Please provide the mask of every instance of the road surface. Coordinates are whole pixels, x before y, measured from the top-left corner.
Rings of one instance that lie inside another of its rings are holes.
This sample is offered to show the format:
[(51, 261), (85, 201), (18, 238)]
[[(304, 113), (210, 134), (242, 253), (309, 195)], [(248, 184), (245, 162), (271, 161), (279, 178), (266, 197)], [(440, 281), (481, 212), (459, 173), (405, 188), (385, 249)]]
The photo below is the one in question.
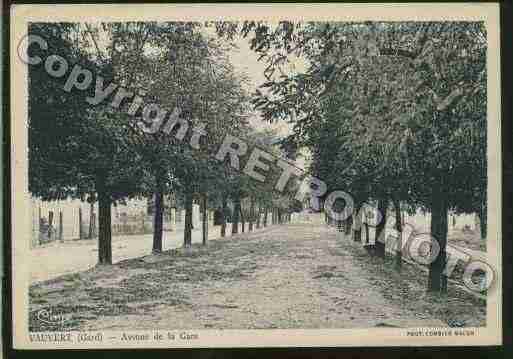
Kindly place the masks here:
[(412, 327), (443, 327), (456, 323), (460, 326), (482, 326), (486, 317), (486, 306), (473, 298), (462, 296), (452, 288), (444, 300), (428, 295), (425, 290), (426, 277), (415, 268), (405, 265), (400, 273), (395, 270), (393, 264), (371, 256), (359, 244), (341, 237), (334, 229), (319, 225), (288, 224), (271, 226), (263, 230), (211, 242), (208, 247), (194, 246), (191, 252), (178, 251), (132, 259), (110, 266), (104, 266), (31, 286), (30, 293), (30, 329), (36, 331), (60, 328), (48, 328), (37, 319), (38, 311), (55, 309), (69, 315), (68, 330), (103, 330), (116, 331), (143, 329), (246, 329)]
[[(34, 248), (30, 250), (30, 282), (34, 283), (47, 280), (52, 279), (61, 275), (83, 271), (95, 266), (98, 261), (98, 246), (97, 239), (85, 240), (65, 242), (64, 243), (54, 242), (48, 245)], [(113, 264), (125, 259), (140, 257), (151, 253), (152, 245), (152, 234), (147, 234), (143, 235), (133, 235), (117, 236), (113, 237), (112, 246), (112, 254)], [(163, 232), (163, 249), (166, 250), (177, 248), (183, 246), (183, 231), (179, 231)], [(212, 240), (220, 237), (220, 226), (210, 226), (208, 239)], [(202, 233), (200, 229), (192, 230), (192, 243), (198, 243), (202, 241)], [(228, 237), (231, 233), (231, 224), (228, 224), (226, 231)]]

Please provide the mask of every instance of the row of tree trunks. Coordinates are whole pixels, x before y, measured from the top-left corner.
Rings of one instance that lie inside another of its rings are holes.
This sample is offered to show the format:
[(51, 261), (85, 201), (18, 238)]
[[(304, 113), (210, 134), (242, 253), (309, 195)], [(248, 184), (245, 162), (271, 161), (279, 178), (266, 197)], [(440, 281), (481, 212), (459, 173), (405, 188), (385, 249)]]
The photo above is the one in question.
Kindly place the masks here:
[[(163, 186), (157, 186), (158, 190), (155, 194), (155, 209), (154, 222), (153, 245), (153, 253), (161, 253), (163, 249), (162, 239), (163, 237), (163, 211), (164, 207), (163, 198)], [(192, 231), (193, 227), (192, 218), (193, 192), (189, 190), (185, 195), (185, 212), (184, 235), (184, 247), (190, 247), (192, 244)], [(203, 192), (202, 197), (202, 242), (204, 246), (208, 239), (208, 210), (207, 212), (208, 199), (207, 194)], [(226, 225), (224, 217), (222, 222)]]
[[(97, 180), (99, 212), (99, 252), (98, 258), (99, 264), (112, 264), (112, 254), (111, 209), (112, 201), (106, 191), (104, 182)], [(164, 201), (164, 191), (163, 184), (158, 181), (155, 193), (155, 208), (152, 253), (160, 253), (163, 251), (163, 223)], [(184, 247), (190, 247), (192, 244), (192, 215), (193, 195), (192, 191), (188, 190), (185, 195), (185, 202)], [(241, 207), (240, 198), (235, 198), (232, 225), (232, 234), (237, 234), (239, 222), (240, 220), (242, 225), (241, 231), (245, 232), (245, 218)], [(206, 194), (202, 195), (202, 242), (206, 245), (208, 238), (208, 214), (207, 210), (208, 198)], [(272, 208), (272, 223), (276, 224), (290, 221), (291, 215), (283, 213), (280, 208)], [(222, 214), (221, 237), (226, 237), (226, 222), (227, 200), (226, 195), (222, 200)], [(249, 221), (249, 231), (254, 230), (255, 216), (254, 199), (251, 198)], [(262, 224), (265, 228), (268, 223), (268, 208), (264, 207)], [(256, 228), (260, 228), (260, 224), (261, 208), (259, 207), (256, 219)], [(91, 203), (90, 217), (94, 216), (93, 208), (93, 203)], [(79, 211), (80, 222), (82, 222), (82, 213), (80, 208)], [(90, 226), (90, 237), (94, 227)], [(62, 222), (62, 214), (60, 214), (59, 222)]]
[[(447, 293), (447, 277), (443, 272), (447, 259), (446, 249), (447, 245), (448, 221), (448, 212), (447, 195), (440, 189), (445, 188), (442, 185), (433, 187), (431, 202), (431, 214), (430, 233), (438, 248), (438, 254), (433, 259), (429, 266), (428, 285), (428, 291), (442, 293)], [(380, 223), (376, 226), (375, 254), (380, 257), (385, 258), (385, 228), (387, 217), (388, 199), (382, 199), (378, 201), (378, 209), (382, 216)], [(394, 208), (395, 218), (395, 228), (397, 232), (397, 246), (395, 249), (395, 265), (398, 271), (402, 266), (403, 221), (400, 201), (392, 196), (392, 203)], [(352, 233), (354, 241), (362, 241), (362, 230), (365, 231), (365, 244), (369, 244), (369, 225), (361, 217), (359, 213), (352, 219), (353, 225)], [(486, 233), (486, 219), (483, 208), (480, 214), (481, 225)], [(346, 233), (350, 233), (350, 230), (346, 226)], [(482, 238), (487, 234), (481, 233)]]
[[(256, 228), (267, 227), (268, 223), (268, 215), (269, 211), (267, 207), (261, 207), (259, 204), (257, 211), (255, 211), (255, 202), (254, 198), (251, 198), (249, 214), (247, 219), (248, 223), (248, 231), (252, 231)], [(232, 221), (232, 234), (237, 234), (239, 229), (239, 222), (241, 225), (241, 233), (244, 233), (246, 229), (246, 218), (242, 209), (240, 198), (236, 198), (233, 200), (234, 206)], [(226, 225), (227, 227), (226, 215), (228, 208), (227, 204), (228, 200), (225, 195), (222, 199), (221, 213), (222, 211), (222, 220), (220, 228), (220, 233), (221, 237), (226, 237)], [(276, 210), (272, 207), (272, 223), (274, 224), (278, 223), (278, 215)]]
[[(428, 291), (443, 293), (447, 293), (447, 278), (443, 272), (447, 257), (446, 249), (447, 243), (448, 221), (448, 213), (447, 196), (443, 194), (441, 190), (442, 186), (438, 186), (433, 188), (431, 203), (431, 217), (430, 230), (433, 240), (435, 240), (438, 248), (438, 253), (429, 266), (428, 285)], [(385, 258), (385, 227), (387, 218), (388, 200), (384, 199), (378, 201), (378, 209), (383, 217), (376, 227), (375, 254), (380, 257)], [(397, 246), (395, 249), (395, 266), (399, 271), (402, 266), (402, 255), (403, 233), (402, 216), (400, 202), (397, 198), (392, 198), (392, 203), (394, 207), (395, 217), (395, 228), (397, 232)], [(362, 223), (365, 231), (365, 243), (369, 244), (369, 226), (365, 221), (363, 224), (360, 215), (355, 215), (353, 221), (354, 225), (353, 232), (353, 241), (361, 241), (362, 229)]]
[[(388, 203), (387, 199), (378, 201), (378, 209), (382, 215), (382, 219), (376, 228), (376, 236), (374, 252), (377, 256), (384, 258), (385, 256), (386, 242), (386, 227)], [(365, 243), (369, 243), (369, 227), (366, 223), (362, 223), (362, 219), (360, 213), (349, 217), (344, 224), (346, 236), (352, 236), (353, 241), (357, 242), (361, 242), (362, 238), (362, 231), (364, 231), (365, 237)], [(400, 201), (393, 197), (392, 203), (394, 207), (395, 219), (395, 227), (398, 236), (397, 243), (397, 247), (395, 250), (395, 260), (396, 266), (399, 270), (402, 265), (402, 220), (403, 222)]]
[[(290, 213), (284, 213), (282, 209), (280, 208), (272, 207), (271, 210), (271, 224), (281, 224), (286, 222), (290, 222), (291, 217)], [(263, 221), (264, 227), (267, 226), (268, 209), (266, 207), (264, 210), (264, 216)]]
[[(447, 278), (443, 274), (443, 270), (446, 260), (446, 249), (448, 225), (447, 220), (448, 209), (446, 201), (439, 188), (435, 188), (432, 195), (431, 216), (431, 235), (438, 243), (439, 253), (429, 267), (428, 291), (445, 293), (447, 289)], [(104, 181), (97, 180), (99, 212), (99, 243), (98, 260), (99, 264), (112, 264), (112, 256), (111, 209), (112, 201), (106, 190)], [(163, 224), (163, 187), (158, 183), (155, 195), (155, 209), (153, 243), (152, 252), (157, 253), (162, 252)], [(382, 215), (382, 219), (376, 228), (375, 254), (381, 257), (385, 257), (385, 228), (388, 199), (378, 201), (378, 209)], [(185, 211), (184, 246), (189, 248), (192, 244), (192, 191), (187, 191), (185, 198)], [(399, 200), (393, 199), (396, 227), (399, 237), (396, 252), (396, 267), (400, 268), (402, 264), (402, 222), (400, 204)], [(235, 198), (234, 203), (234, 210), (232, 230), (232, 234), (238, 234), (239, 215), (242, 222), (242, 232), (245, 232), (245, 218), (241, 207), (240, 198)], [(207, 195), (203, 194), (203, 216), (202, 233), (203, 245), (208, 241), (208, 230)], [(271, 211), (273, 224), (279, 224), (290, 221), (291, 217), (289, 213), (284, 214), (281, 209), (272, 207)], [(357, 215), (354, 221), (353, 237), (354, 241), (361, 241), (361, 219)], [(251, 198), (249, 218), (249, 231), (253, 231), (255, 218), (255, 199)], [(227, 200), (224, 196), (222, 205), (223, 209), (223, 219), (221, 227), (221, 237), (226, 236), (226, 220)], [(482, 231), (486, 232), (486, 216), (484, 207), (480, 214)], [(91, 203), (90, 218), (89, 239), (93, 234), (93, 203)], [(353, 216), (345, 222), (345, 234), (350, 233), (353, 221)], [(363, 224), (365, 231), (365, 243), (369, 245), (369, 226), (366, 220)], [(59, 239), (62, 239), (62, 213), (59, 213)], [(264, 210), (263, 227), (267, 227), (268, 213), (267, 206)], [(256, 219), (256, 228), (260, 228), (260, 219), (261, 211), (259, 207)], [(328, 224), (333, 223), (331, 218), (325, 214)], [(82, 212), (79, 208), (79, 220), (82, 224)], [(85, 237), (80, 227), (80, 238)]]

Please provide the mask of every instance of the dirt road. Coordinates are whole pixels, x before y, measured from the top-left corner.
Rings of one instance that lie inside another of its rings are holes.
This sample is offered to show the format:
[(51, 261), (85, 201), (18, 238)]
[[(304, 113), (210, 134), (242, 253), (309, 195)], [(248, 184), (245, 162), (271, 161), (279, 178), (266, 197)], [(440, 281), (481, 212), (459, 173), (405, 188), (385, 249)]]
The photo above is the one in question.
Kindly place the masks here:
[(485, 325), (485, 302), (451, 289), (445, 299), (425, 294), (425, 278), (413, 268), (405, 265), (401, 274), (394, 274), (393, 264), (373, 257), (355, 243), (344, 239), (334, 230), (320, 225), (284, 225), (270, 227), (259, 232), (211, 242), (207, 247), (196, 246), (189, 254), (180, 249), (157, 256), (153, 255), (124, 261), (110, 267), (95, 268), (86, 272), (68, 275), (32, 286), (30, 292), (31, 330), (57, 330), (37, 321), (37, 314), (41, 309), (67, 314), (70, 320), (60, 329), (105, 330), (152, 329), (199, 329), (204, 328), (227, 329), (304, 328), (347, 328), (385, 326), (409, 327), (426, 326), (474, 326)]

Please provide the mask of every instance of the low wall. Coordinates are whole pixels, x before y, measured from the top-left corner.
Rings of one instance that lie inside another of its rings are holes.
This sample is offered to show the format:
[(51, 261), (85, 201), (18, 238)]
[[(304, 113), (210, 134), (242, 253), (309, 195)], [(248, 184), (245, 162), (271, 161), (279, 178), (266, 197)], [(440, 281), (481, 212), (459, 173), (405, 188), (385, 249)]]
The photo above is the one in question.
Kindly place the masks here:
[[(49, 242), (62, 240), (63, 241), (85, 239), (98, 237), (98, 208), (97, 204), (92, 205), (78, 200), (50, 201), (43, 201), (36, 199), (32, 199), (32, 226), (31, 247)], [(147, 214), (147, 199), (128, 200), (126, 205), (112, 205), (112, 235), (120, 235), (149, 234), (153, 232), (153, 216)], [(172, 209), (165, 213), (163, 225), (164, 231), (183, 230), (185, 219), (185, 211)], [(193, 228), (199, 228), (201, 224), (201, 219), (198, 205), (193, 204)], [(209, 213), (209, 222), (213, 221), (213, 213)]]

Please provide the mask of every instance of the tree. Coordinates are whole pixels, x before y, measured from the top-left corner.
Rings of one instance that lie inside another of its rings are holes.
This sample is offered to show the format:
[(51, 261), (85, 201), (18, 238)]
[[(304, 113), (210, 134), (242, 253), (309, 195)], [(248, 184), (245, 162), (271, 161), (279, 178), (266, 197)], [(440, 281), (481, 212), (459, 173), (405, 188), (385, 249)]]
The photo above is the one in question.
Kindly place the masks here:
[[(196, 195), (208, 196), (208, 189), (219, 182), (220, 166), (209, 158), (216, 140), (228, 127), (237, 130), (240, 121), (238, 117), (245, 95), (241, 92), (240, 79), (234, 72), (224, 55), (225, 49), (220, 42), (205, 35), (200, 23), (113, 23), (110, 29), (113, 53), (111, 57), (116, 60), (118, 67), (127, 71), (123, 81), (136, 92), (144, 91), (146, 103), (158, 103), (163, 109), (180, 111), (174, 116), (188, 122), (163, 131), (171, 120), (144, 134), (136, 128), (139, 139), (138, 151), (146, 164), (148, 194), (155, 195), (156, 201), (153, 252), (160, 252), (162, 248), (163, 194), (171, 190), (182, 191), (186, 213), (184, 236), (184, 246), (191, 246), (192, 205)], [(205, 135), (191, 148), (185, 141), (193, 141), (192, 131), (202, 125)], [(130, 76), (137, 70), (137, 76)]]
[[(140, 169), (140, 158), (133, 150), (131, 133), (125, 125), (126, 119), (123, 115), (115, 113), (106, 106), (93, 106), (86, 102), (84, 94), (73, 90), (69, 93), (63, 90), (63, 82), (48, 75), (42, 66), (31, 66), (29, 71), (29, 190), (35, 195), (47, 199), (53, 199), (70, 197), (83, 198), (96, 191), (99, 204), (99, 264), (112, 264), (111, 245), (111, 204), (117, 201), (137, 194), (142, 173)], [(107, 81), (113, 78), (112, 67), (107, 64), (98, 64), (90, 58), (89, 54), (80, 49), (85, 46), (79, 42), (81, 28), (67, 24), (35, 24), (30, 25), (29, 33), (42, 36), (48, 41), (50, 50), (66, 58), (68, 62), (79, 64), (87, 68), (98, 68), (98, 74), (103, 76)], [(80, 47), (73, 46), (78, 42)]]
[[(239, 31), (245, 36), (249, 36), (252, 47), (268, 65), (266, 71), (268, 81), (256, 93), (254, 104), (268, 121), (286, 120), (294, 124), (294, 139), (299, 143), (314, 140), (324, 126), (322, 116), (331, 113), (341, 119), (337, 138), (331, 144), (344, 144), (349, 153), (348, 159), (340, 163), (345, 170), (352, 172), (355, 178), (342, 178), (339, 184), (347, 185), (360, 203), (364, 200), (392, 198), (429, 209), (432, 215), (431, 232), (441, 250), (436, 260), (431, 264), (428, 289), (432, 291), (446, 291), (446, 278), (441, 274), (446, 261), (447, 211), (452, 207), (463, 211), (476, 210), (476, 202), (482, 204), (485, 190), (486, 173), (485, 104), (485, 64), (486, 42), (483, 24), (478, 22), (410, 23), (294, 23), (283, 21), (273, 26), (264, 22), (225, 23), (217, 27), (220, 33), (229, 36)], [(307, 69), (303, 74), (283, 71), (293, 57), (306, 59)], [(345, 84), (352, 90), (340, 93)], [(330, 106), (331, 100), (342, 106)], [(321, 126), (316, 125), (321, 117)]]
[[(158, 80), (163, 73), (165, 79), (176, 80), (176, 74), (185, 68), (184, 62), (172, 51), (177, 49), (180, 45), (187, 43), (179, 49), (188, 48), (188, 39), (192, 36), (197, 24), (192, 23), (170, 22), (161, 23), (149, 22), (129, 22), (127, 23), (111, 23), (103, 26), (111, 39), (110, 54), (109, 58), (115, 64), (117, 71), (117, 80), (134, 93), (145, 94), (144, 98), (145, 102), (150, 104), (169, 105), (168, 98), (177, 99), (169, 90), (169, 86), (157, 88), (162, 85)], [(172, 170), (182, 163), (180, 144), (170, 136), (164, 133), (135, 126), (131, 126), (138, 141), (137, 151), (142, 158), (145, 165), (146, 181), (145, 194), (155, 198), (153, 242), (152, 251), (156, 253), (162, 252), (164, 196), (177, 187), (177, 179)], [(141, 109), (133, 114), (141, 122)], [(186, 221), (189, 225), (190, 215), (186, 215)], [(185, 206), (192, 209), (192, 204)]]

